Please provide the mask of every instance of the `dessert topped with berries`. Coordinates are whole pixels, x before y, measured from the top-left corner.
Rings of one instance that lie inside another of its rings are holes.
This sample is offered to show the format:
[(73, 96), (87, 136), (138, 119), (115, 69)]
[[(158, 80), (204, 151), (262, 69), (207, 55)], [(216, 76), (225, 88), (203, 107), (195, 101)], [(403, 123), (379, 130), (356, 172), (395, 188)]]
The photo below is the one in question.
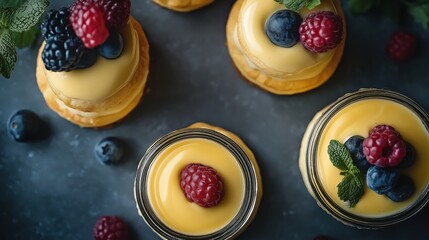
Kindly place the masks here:
[(69, 7), (50, 10), (42, 23), (42, 35), (45, 40), (40, 49), (37, 72), (38, 85), (41, 90), (49, 107), (65, 118), (83, 127), (96, 127), (108, 125), (119, 120), (129, 113), (137, 104), (142, 96), (148, 73), (149, 59), (147, 39), (139, 23), (130, 16), (130, 8), (131, 2), (127, 0), (78, 0)]
[[(316, 115), (309, 125), (302, 141), (300, 157), (300, 168), (308, 190), (328, 212), (343, 222), (357, 227), (372, 228), (384, 227), (406, 219), (420, 209), (428, 201), (429, 173), (428, 175), (429, 163), (425, 158), (429, 153), (429, 133), (427, 129), (429, 118), (416, 103), (402, 95), (391, 91), (374, 89), (363, 89), (354, 93), (348, 94), (323, 110)], [(316, 191), (314, 185), (323, 190)], [(325, 203), (322, 198), (330, 199)], [(312, 176), (310, 169), (314, 171)], [(338, 214), (337, 210), (343, 213)], [(313, 144), (314, 148), (310, 149)]]
[(140, 214), (158, 235), (166, 239), (185, 239), (196, 238), (229, 239), (243, 231), (251, 221), (256, 213), (262, 192), (262, 188), (258, 165), (251, 151), (235, 134), (223, 129), (203, 123), (195, 123), (189, 127), (175, 131), (157, 140), (147, 151), (138, 167), (135, 185), (135, 195)]
[[(334, 72), (341, 58), (345, 42), (345, 21), (340, 2), (336, 0), (324, 0), (318, 3), (302, 6), (296, 6), (292, 3), (300, 1), (277, 1), (238, 0), (231, 11), (227, 26), (228, 47), (232, 58), (239, 71), (246, 79), (271, 92), (278, 94), (293, 94), (307, 91), (324, 83)], [(292, 2), (291, 6), (287, 4), (282, 2)]]

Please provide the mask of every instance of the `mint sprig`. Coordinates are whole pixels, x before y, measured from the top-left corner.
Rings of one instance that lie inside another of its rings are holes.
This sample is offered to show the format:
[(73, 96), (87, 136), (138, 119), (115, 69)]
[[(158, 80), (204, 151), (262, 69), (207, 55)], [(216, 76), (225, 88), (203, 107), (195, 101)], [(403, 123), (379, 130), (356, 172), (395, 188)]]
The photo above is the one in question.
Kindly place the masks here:
[(24, 2), (21, 0), (15, 1), (5, 0), (0, 7), (0, 74), (6, 78), (10, 78), (11, 73), (13, 70), (17, 60), (16, 51), (16, 47), (22, 48), (32, 43), (37, 36), (38, 28), (34, 27), (40, 20), (46, 8), (49, 4), (49, 0), (28, 0)]
[(378, 8), (387, 16), (395, 21), (399, 21), (402, 14), (408, 14), (414, 18), (415, 22), (421, 24), (426, 30), (429, 25), (429, 0), (400, 0), (396, 1), (386, 0), (349, 0), (348, 5), (351, 12), (357, 14), (361, 14), (366, 12), (373, 8)]
[(363, 175), (360, 171), (354, 164), (350, 154), (345, 146), (336, 140), (331, 140), (328, 146), (328, 151), (329, 157), (331, 161), (334, 166), (341, 170), (340, 174), (344, 176), (341, 182), (337, 186), (338, 190), (337, 193), (340, 199), (349, 203), (349, 207), (352, 208), (357, 204), (364, 192), (365, 180)]
[(321, 1), (319, 0), (274, 0), (277, 2), (281, 4), (285, 5), (286, 8), (293, 11), (298, 11), (303, 8), (306, 7), (309, 9), (312, 9), (317, 6), (321, 4)]

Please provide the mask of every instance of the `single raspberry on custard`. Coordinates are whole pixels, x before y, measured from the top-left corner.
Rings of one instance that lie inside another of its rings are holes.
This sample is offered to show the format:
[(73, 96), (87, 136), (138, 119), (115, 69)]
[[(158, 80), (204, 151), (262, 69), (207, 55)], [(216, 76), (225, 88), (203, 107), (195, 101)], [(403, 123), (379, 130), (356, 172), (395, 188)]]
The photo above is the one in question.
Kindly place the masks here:
[(129, 229), (126, 223), (120, 218), (116, 216), (101, 216), (96, 222), (93, 228), (93, 232), (94, 238), (96, 240), (129, 240), (130, 238), (130, 234)]
[(302, 23), (299, 29), (301, 42), (305, 48), (312, 52), (317, 53), (321, 53), (327, 51), (336, 47), (342, 40), (343, 26), (342, 18), (334, 13), (329, 11), (322, 11), (313, 13), (306, 17)]
[(200, 164), (196, 164), (188, 164), (181, 172), (181, 180), (180, 184), (182, 189), (184, 192), (186, 197), (190, 202), (194, 202), (200, 206), (209, 208), (219, 204), (223, 196), (223, 183), (221, 178), (213, 168)]
[(102, 44), (108, 38), (109, 32), (106, 26), (104, 19), (104, 12), (103, 8), (94, 3), (90, 1), (80, 1), (75, 2), (70, 8), (71, 13), (70, 17), (70, 21), (72, 24), (73, 29), (78, 37), (79, 37), (87, 48), (93, 48), (97, 46)]
[(387, 46), (387, 53), (390, 58), (397, 61), (401, 61), (406, 60), (410, 58), (415, 54), (416, 50), (416, 37), (410, 33), (408, 32), (402, 31), (398, 31), (393, 34), (390, 39)]
[(406, 154), (406, 143), (401, 139), (399, 134), (393, 127), (385, 125), (380, 125), (371, 130), (369, 135), (363, 142), (363, 152), (368, 162), (379, 167), (393, 167), (398, 165), (404, 158)]

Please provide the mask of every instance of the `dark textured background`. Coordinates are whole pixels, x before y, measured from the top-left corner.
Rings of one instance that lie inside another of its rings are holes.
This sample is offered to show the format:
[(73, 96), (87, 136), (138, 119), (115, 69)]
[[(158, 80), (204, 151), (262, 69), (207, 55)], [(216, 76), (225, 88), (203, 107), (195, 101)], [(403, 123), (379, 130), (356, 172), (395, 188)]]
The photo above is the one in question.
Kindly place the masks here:
[[(421, 45), (417, 56), (410, 61), (403, 63), (392, 62), (385, 56), (385, 46), (391, 32), (399, 28), (397, 24), (376, 14), (361, 16), (352, 16), (347, 11), (348, 37), (343, 59), (333, 77), (324, 85), (307, 93), (291, 96), (278, 96), (265, 92), (242, 80), (233, 67), (225, 45), (225, 25), (233, 0), (218, 0), (206, 8), (187, 14), (176, 13), (160, 8), (149, 0), (133, 0), (132, 5), (132, 15), (141, 23), (149, 38), (151, 59), (148, 87), (149, 91), (138, 107), (127, 119), (111, 129), (97, 130), (80, 128), (59, 117), (46, 106), (36, 84), (35, 73), (36, 54), (40, 40), (33, 47), (18, 51), (19, 62), (10, 80), (0, 80), (0, 239), (91, 239), (93, 223), (101, 215), (119, 215), (129, 223), (138, 239), (158, 239), (138, 215), (133, 196), (133, 183), (138, 162), (145, 151), (152, 142), (170, 131), (184, 127), (196, 121), (203, 121), (226, 128), (238, 134), (255, 153), (262, 172), (264, 192), (259, 211), (254, 221), (240, 239), (311, 239), (317, 235), (327, 235), (335, 239), (429, 239), (429, 207), (410, 220), (390, 228), (374, 231), (356, 229), (342, 225), (320, 209), (304, 187), (298, 167), (298, 157), (301, 138), (309, 121), (318, 110), (344, 94), (365, 87), (380, 87), (398, 91), (412, 98), (428, 110), (429, 80), (428, 60), (429, 56), (429, 32), (414, 24), (409, 28), (419, 35)], [(14, 142), (6, 132), (6, 122), (10, 115), (22, 108), (32, 109), (51, 124), (52, 136), (43, 142), (27, 144)], [(105, 136), (116, 136), (125, 140), (127, 145), (124, 164), (116, 166), (103, 166), (95, 158), (93, 149), (95, 144)], [(71, 1), (51, 1), (54, 9), (65, 5)]]

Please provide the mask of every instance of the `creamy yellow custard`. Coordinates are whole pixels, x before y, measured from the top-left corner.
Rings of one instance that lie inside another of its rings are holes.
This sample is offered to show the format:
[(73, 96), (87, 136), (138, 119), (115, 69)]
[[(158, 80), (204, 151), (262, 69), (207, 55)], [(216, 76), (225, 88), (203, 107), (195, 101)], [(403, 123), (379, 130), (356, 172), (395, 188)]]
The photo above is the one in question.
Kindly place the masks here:
[(80, 100), (93, 101), (95, 102), (104, 100), (117, 92), (130, 81), (133, 77), (139, 61), (139, 46), (138, 35), (130, 22), (120, 31), (123, 38), (124, 46), (122, 54), (116, 59), (108, 59), (98, 56), (94, 65), (88, 68), (75, 70), (67, 72), (54, 72), (44, 69), (49, 84), (53, 91), (69, 98)]
[[(242, 204), (244, 195), (244, 178), (243, 173), (236, 159), (227, 148), (211, 140), (194, 138), (196, 139), (187, 139), (174, 143), (161, 152), (154, 161), (150, 169), (148, 185), (149, 199), (153, 209), (159, 218), (168, 226), (175, 231), (190, 235), (203, 235), (212, 233), (222, 228), (232, 220), (237, 214)], [(210, 208), (205, 208), (198, 205), (187, 200), (180, 186), (180, 172), (186, 165), (192, 163), (197, 163), (209, 166), (215, 169), (222, 179), (224, 186), (224, 196), (219, 205)]]
[[(149, 148), (138, 166), (135, 184), (135, 196), (139, 213), (150, 227), (161, 237), (167, 239), (185, 238), (206, 239), (229, 239), (237, 236), (246, 229), (256, 214), (262, 194), (262, 187), (261, 178), (256, 160), (253, 154), (240, 138), (234, 134), (224, 129), (203, 123), (196, 123), (186, 128), (175, 131), (159, 139)], [(183, 168), (192, 162), (212, 167), (222, 179), (224, 188), (224, 195), (219, 204), (210, 208), (205, 208), (187, 200), (180, 186), (180, 174)]]
[[(299, 42), (294, 46), (290, 48), (281, 47), (273, 44), (268, 37), (265, 31), (265, 23), (270, 16), (277, 11), (285, 8), (285, 6), (274, 1), (249, 0), (245, 0), (242, 6), (236, 28), (238, 39), (237, 45), (245, 52), (252, 63), (259, 68), (264, 70), (268, 73), (282, 77), (293, 74), (295, 79), (306, 78), (313, 77), (323, 71), (333, 56), (333, 50), (323, 53), (313, 53), (305, 49), (303, 45)], [(318, 6), (311, 10), (303, 8), (299, 13), (304, 20), (310, 13), (324, 11), (331, 11), (338, 14), (337, 8), (332, 0), (325, 0)]]
[[(395, 101), (387, 99), (367, 98), (369, 99), (358, 100), (346, 106), (334, 114), (329, 120), (321, 133), (315, 149), (316, 153), (315, 163), (319, 187), (323, 189), (331, 200), (338, 206), (344, 210), (354, 215), (369, 218), (376, 218), (387, 217), (405, 211), (409, 206), (414, 204), (418, 201), (425, 201), (420, 198), (427, 193), (429, 178), (429, 162), (426, 157), (429, 153), (429, 133), (427, 127), (423, 123), (421, 118), (409, 108)], [(347, 202), (340, 200), (337, 194), (337, 185), (341, 182), (342, 178), (338, 169), (334, 167), (329, 158), (327, 151), (330, 140), (335, 139), (343, 143), (351, 136), (356, 135), (367, 137), (370, 130), (378, 124), (386, 124), (395, 128), (401, 135), (404, 140), (412, 144), (416, 150), (417, 154), (417, 158), (412, 167), (405, 169), (400, 169), (400, 173), (409, 176), (414, 182), (416, 187), (415, 192), (408, 200), (398, 203), (392, 201), (384, 195), (380, 195), (371, 190), (365, 185), (365, 190), (364, 194), (355, 207), (350, 208)], [(314, 196), (319, 193), (313, 192), (308, 174), (308, 169), (315, 166), (309, 166), (307, 157), (308, 143), (311, 132), (315, 126), (327, 109), (327, 108), (317, 114), (309, 125), (303, 139), (301, 148), (300, 159), (300, 167), (304, 181), (310, 193)], [(323, 203), (321, 206), (326, 209)]]

